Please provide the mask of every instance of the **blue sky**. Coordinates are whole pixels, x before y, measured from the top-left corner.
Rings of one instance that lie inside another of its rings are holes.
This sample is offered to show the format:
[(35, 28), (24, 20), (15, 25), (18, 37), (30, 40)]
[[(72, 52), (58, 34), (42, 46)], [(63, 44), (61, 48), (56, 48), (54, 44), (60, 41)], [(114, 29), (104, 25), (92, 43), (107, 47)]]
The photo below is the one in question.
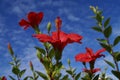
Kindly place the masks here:
[[(103, 15), (107, 18), (107, 17), (111, 17), (111, 24), (113, 27), (113, 33), (111, 38), (111, 42), (112, 42), (114, 37), (120, 35), (120, 26), (119, 28), (120, 22), (120, 8), (119, 6), (120, 2), (119, 0), (113, 1), (115, 0), (0, 0), (0, 62), (0, 76), (5, 75), (11, 74), (10, 68), (12, 67), (8, 64), (11, 60), (11, 56), (8, 52), (7, 47), (8, 42), (10, 42), (16, 54), (22, 60), (22, 64), (21, 68), (27, 68), (29, 72), (26, 72), (26, 74), (30, 74), (29, 69), (29, 62), (31, 59), (37, 70), (42, 70), (43, 72), (43, 68), (36, 57), (36, 52), (34, 48), (34, 46), (38, 45), (38, 46), (42, 45), (36, 40), (30, 36), (35, 32), (30, 28), (26, 30), (26, 31), (21, 28), (18, 24), (21, 18), (25, 18), (28, 12), (32, 11), (39, 12), (44, 12), (44, 17), (39, 27), (40, 27), (43, 32), (46, 33), (46, 26), (49, 21), (52, 23), (52, 29), (54, 32), (55, 28), (54, 21), (57, 16), (60, 16), (63, 22), (62, 26), (62, 30), (68, 33), (72, 32), (77, 33), (83, 36), (83, 41), (82, 39), (83, 44), (80, 45), (75, 43), (69, 45), (64, 49), (63, 56), (62, 60), (65, 65), (67, 65), (67, 58), (70, 58), (73, 67), (77, 67), (78, 68), (77, 72), (81, 71), (82, 67), (80, 62), (75, 62), (74, 56), (78, 53), (81, 52), (85, 52), (85, 47), (89, 47), (93, 49), (95, 51), (101, 48), (96, 39), (97, 38), (101, 37), (101, 34), (97, 33), (90, 28), (95, 25), (95, 21), (91, 17), (93, 14), (91, 10), (89, 8), (90, 5), (94, 6), (98, 6), (100, 9), (104, 11)], [(107, 66), (101, 59), (98, 59), (96, 66), (98, 66), (102, 67)], [(108, 59), (112, 61), (111, 57), (105, 53), (106, 55), (106, 59)], [(115, 49), (119, 50), (120, 49), (119, 44)], [(111, 74), (108, 70), (108, 76), (111, 76)]]

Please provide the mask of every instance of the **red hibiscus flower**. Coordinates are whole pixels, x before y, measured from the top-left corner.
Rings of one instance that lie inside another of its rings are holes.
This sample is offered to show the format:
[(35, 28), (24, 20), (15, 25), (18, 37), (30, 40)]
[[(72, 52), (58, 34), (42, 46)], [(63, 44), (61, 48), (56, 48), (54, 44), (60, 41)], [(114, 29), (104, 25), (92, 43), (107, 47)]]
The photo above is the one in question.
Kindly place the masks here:
[(4, 75), (1, 80), (7, 80), (7, 79)]
[(19, 23), (19, 25), (23, 27), (25, 29), (26, 29), (31, 26), (31, 27), (35, 29), (37, 26), (38, 28), (38, 26), (42, 20), (43, 18), (43, 12), (35, 13), (37, 12), (30, 12), (30, 14), (29, 12), (27, 16), (28, 20), (22, 19)]
[(101, 70), (99, 69), (101, 68), (96, 68), (91, 70), (84, 68), (83, 71), (88, 73), (92, 73), (93, 74)]
[(72, 33), (68, 34), (60, 30), (60, 29), (62, 22), (60, 18), (61, 17), (57, 17), (56, 22), (55, 20), (56, 23), (57, 31), (51, 33), (53, 34), (51, 36), (44, 34), (36, 34), (32, 36), (37, 37), (35, 38), (39, 39), (39, 41), (44, 42), (48, 42), (52, 44), (54, 48), (55, 49), (60, 51), (61, 53), (62, 51), (67, 44), (75, 42), (80, 43), (82, 43), (80, 41), (82, 38), (83, 37), (77, 34)]
[(103, 54), (99, 54), (105, 51), (105, 49), (102, 49), (98, 50), (95, 54), (91, 48), (86, 48), (86, 53), (80, 53), (75, 56), (76, 61), (85, 62), (89, 62), (97, 60), (95, 59), (102, 57), (100, 56), (105, 56)]

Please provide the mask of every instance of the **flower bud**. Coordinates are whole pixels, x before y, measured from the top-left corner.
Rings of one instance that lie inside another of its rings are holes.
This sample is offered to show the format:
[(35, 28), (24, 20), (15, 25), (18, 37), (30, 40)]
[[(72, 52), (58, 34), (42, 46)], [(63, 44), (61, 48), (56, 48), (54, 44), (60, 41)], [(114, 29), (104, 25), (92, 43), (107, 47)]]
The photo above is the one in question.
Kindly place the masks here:
[(48, 34), (50, 32), (51, 28), (51, 24), (52, 23), (48, 22), (47, 26)]
[(8, 49), (11, 55), (12, 55), (13, 57), (14, 53), (10, 44), (9, 42), (8, 44)]
[(67, 61), (70, 66), (71, 61), (70, 63), (70, 59), (67, 60)]
[(90, 8), (95, 14), (96, 12), (96, 8), (92, 6), (90, 6)]
[(7, 80), (7, 79), (4, 75), (1, 80)]
[(30, 68), (33, 72), (33, 65), (31, 61), (30, 60), (29, 66), (30, 64)]

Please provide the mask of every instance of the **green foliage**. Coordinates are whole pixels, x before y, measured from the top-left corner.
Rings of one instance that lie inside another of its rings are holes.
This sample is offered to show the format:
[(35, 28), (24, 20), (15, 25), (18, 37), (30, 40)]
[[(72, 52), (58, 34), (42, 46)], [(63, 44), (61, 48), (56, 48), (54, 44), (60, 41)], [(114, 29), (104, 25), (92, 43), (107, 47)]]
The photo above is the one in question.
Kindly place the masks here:
[(96, 20), (101, 23), (102, 21), (102, 19), (101, 14), (97, 13), (99, 14), (96, 14)]
[(106, 28), (108, 26), (110, 22), (110, 18), (108, 18), (104, 23), (104, 27)]
[(99, 74), (97, 75), (92, 79), (94, 80), (98, 80), (99, 78)]
[(45, 80), (49, 80), (47, 76), (43, 73), (39, 71), (36, 71), (37, 74)]
[(12, 72), (17, 75), (19, 75), (20, 71), (19, 68), (14, 66), (12, 69)]
[(37, 50), (43, 54), (45, 55), (46, 54), (45, 50), (41, 48), (36, 46), (35, 49), (36, 47), (36, 51)]
[(66, 69), (67, 74), (70, 75), (73, 79), (74, 80), (79, 80), (81, 73), (80, 71), (80, 73), (76, 73), (76, 67), (75, 70), (73, 67), (72, 69), (71, 63), (69, 58), (67, 62), (68, 62), (69, 69)]
[(105, 48), (110, 54), (112, 50), (110, 45), (104, 43), (100, 43), (100, 45), (104, 48)]
[(112, 32), (112, 27), (110, 26), (108, 27), (104, 30), (104, 36), (107, 38), (109, 38)]
[(116, 46), (120, 41), (120, 36), (117, 36), (114, 41), (113, 45)]
[(114, 69), (115, 69), (115, 65), (109, 61), (108, 60), (104, 60), (106, 63)]
[(113, 70), (112, 69), (112, 73), (119, 79), (120, 79), (120, 72)]
[[(26, 69), (20, 70), (20, 64), (21, 66), (20, 59), (17, 58), (17, 56), (15, 56), (15, 54), (12, 54), (11, 56), (12, 58), (12, 62), (11, 60), (10, 64), (12, 67), (12, 72), (15, 76), (16, 74), (16, 76), (18, 80), (21, 79), (21, 78), (24, 74), (26, 71)], [(10, 75), (9, 74), (9, 78), (12, 80), (17, 80), (15, 78)], [(11, 45), (10, 48), (11, 49), (13, 53), (15, 52), (13, 51)], [(8, 47), (8, 49), (9, 49), (9, 48)]]
[(66, 75), (60, 80), (68, 80), (68, 75)]
[(112, 27), (110, 25), (110, 18), (108, 18), (105, 20), (102, 19), (102, 17), (103, 17), (101, 13), (98, 12), (102, 12), (96, 8), (93, 7), (92, 9), (95, 14), (97, 23), (99, 25), (99, 29), (100, 28), (103, 30), (102, 33), (103, 34), (105, 38), (104, 39), (100, 39), (98, 40), (101, 46), (107, 50), (112, 57), (114, 61), (114, 63), (111, 62), (107, 60), (104, 60), (107, 64), (113, 68), (112, 72), (119, 80), (120, 78), (120, 73), (119, 68), (118, 61), (120, 61), (120, 53), (118, 52), (114, 52), (113, 47), (114, 49), (114, 45), (115, 47), (120, 41), (120, 36), (117, 36), (114, 40), (113, 44), (111, 44), (109, 39), (112, 33)]
[(17, 80), (11, 76), (9, 76), (11, 80)]
[(102, 32), (102, 29), (99, 27), (92, 27), (92, 29), (98, 32)]
[(55, 56), (55, 52), (53, 47), (49, 52), (48, 55), (50, 58), (51, 59)]
[(19, 77), (22, 77), (26, 71), (26, 69), (22, 69), (24, 70), (21, 70), (19, 75), (21, 76)]
[(116, 61), (120, 61), (120, 52), (114, 52), (114, 54), (113, 54), (116, 60)]
[(81, 73), (79, 73), (75, 76), (75, 80), (79, 80)]

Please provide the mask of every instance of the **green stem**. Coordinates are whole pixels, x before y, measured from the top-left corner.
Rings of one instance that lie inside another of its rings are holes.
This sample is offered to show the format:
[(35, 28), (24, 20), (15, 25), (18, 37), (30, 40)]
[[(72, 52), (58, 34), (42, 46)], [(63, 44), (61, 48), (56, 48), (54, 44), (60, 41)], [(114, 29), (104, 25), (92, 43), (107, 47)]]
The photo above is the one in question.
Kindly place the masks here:
[[(114, 54), (114, 52), (112, 48), (111, 49), (111, 56), (113, 57), (114, 63), (116, 67), (116, 70), (119, 71), (118, 63), (117, 62), (113, 54)], [(106, 37), (107, 43), (110, 47), (111, 46), (109, 42), (109, 39), (107, 38)]]
[[(116, 66), (116, 70), (119, 71), (119, 67), (117, 62), (113, 54), (114, 54), (114, 52), (112, 48), (111, 49), (111, 55), (113, 58), (115, 66)], [(111, 45), (109, 41), (109, 38), (108, 38), (104, 36), (106, 41), (107, 41), (108, 46), (112, 46)], [(102, 26), (102, 32), (104, 35), (104, 26)]]

